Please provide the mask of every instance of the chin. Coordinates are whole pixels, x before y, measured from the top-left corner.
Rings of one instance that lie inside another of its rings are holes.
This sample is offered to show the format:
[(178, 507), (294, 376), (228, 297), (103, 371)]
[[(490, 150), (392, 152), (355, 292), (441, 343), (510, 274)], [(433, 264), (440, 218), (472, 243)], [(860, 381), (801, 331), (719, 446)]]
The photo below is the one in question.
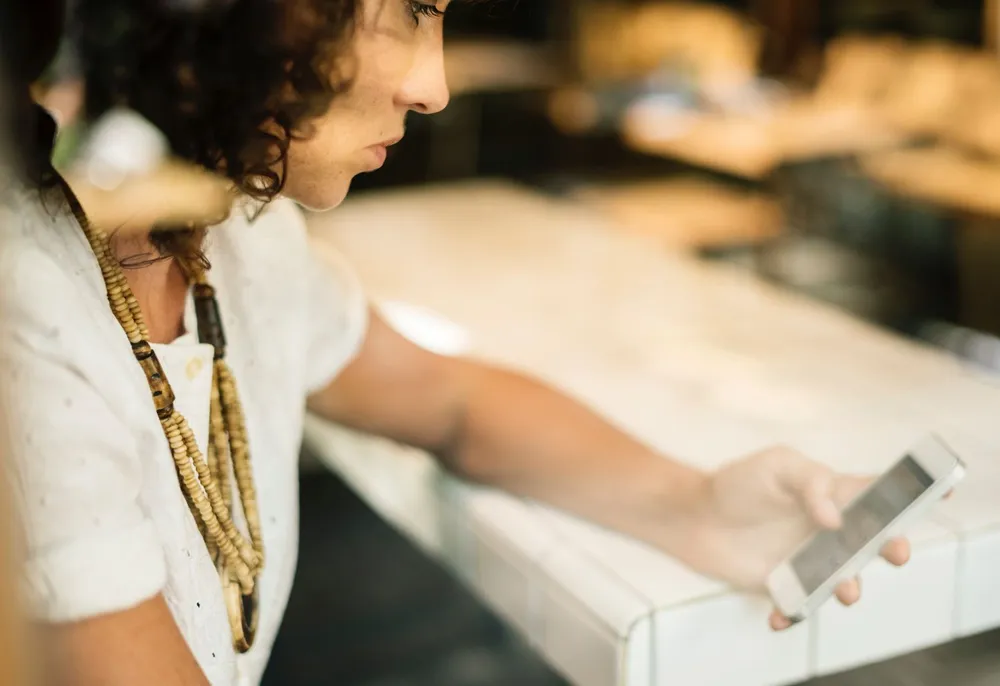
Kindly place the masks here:
[(345, 200), (350, 188), (350, 178), (346, 181), (339, 180), (320, 186), (311, 186), (305, 189), (290, 189), (286, 187), (285, 196), (291, 199), (305, 209), (312, 212), (321, 212), (335, 209)]

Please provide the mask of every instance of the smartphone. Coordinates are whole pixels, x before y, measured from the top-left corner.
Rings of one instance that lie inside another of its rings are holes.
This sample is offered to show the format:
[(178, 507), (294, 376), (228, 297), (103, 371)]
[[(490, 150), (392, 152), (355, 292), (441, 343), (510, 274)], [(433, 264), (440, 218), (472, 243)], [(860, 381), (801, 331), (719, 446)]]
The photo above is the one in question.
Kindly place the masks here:
[(838, 584), (855, 576), (876, 557), (887, 542), (901, 535), (955, 487), (965, 475), (965, 464), (939, 438), (932, 436), (915, 446), (857, 497), (844, 509), (841, 529), (818, 531), (772, 572), (768, 579), (768, 589), (778, 609), (792, 621), (803, 621), (832, 596)]

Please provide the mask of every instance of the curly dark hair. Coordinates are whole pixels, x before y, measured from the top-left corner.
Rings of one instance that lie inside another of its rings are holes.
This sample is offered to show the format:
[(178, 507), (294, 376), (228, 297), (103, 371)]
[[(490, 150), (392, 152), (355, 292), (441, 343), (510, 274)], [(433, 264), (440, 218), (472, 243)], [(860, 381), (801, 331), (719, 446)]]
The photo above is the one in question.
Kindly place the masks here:
[[(70, 37), (85, 80), (86, 94), (85, 113), (92, 120), (114, 107), (126, 107), (138, 112), (164, 133), (175, 155), (228, 177), (244, 193), (265, 203), (279, 195), (286, 181), (288, 143), (310, 134), (310, 121), (326, 112), (334, 97), (350, 85), (353, 57), (347, 47), (353, 31), (359, 0), (73, 0)], [(153, 260), (172, 256), (192, 261), (206, 261), (201, 250), (204, 229), (154, 230), (150, 237), (159, 254)], [(140, 257), (128, 261), (135, 267), (153, 261)]]
[[(295, 137), (309, 135), (309, 120), (325, 112), (336, 94), (350, 84), (350, 55), (346, 47), (354, 26), (357, 0), (205, 0), (195, 3), (172, 0), (74, 0), (72, 35), (86, 83), (86, 113), (91, 119), (116, 106), (130, 107), (158, 127), (165, 134), (175, 154), (228, 177), (245, 193), (269, 201), (283, 189), (288, 145)], [(201, 5), (197, 10), (184, 8), (193, 4)]]

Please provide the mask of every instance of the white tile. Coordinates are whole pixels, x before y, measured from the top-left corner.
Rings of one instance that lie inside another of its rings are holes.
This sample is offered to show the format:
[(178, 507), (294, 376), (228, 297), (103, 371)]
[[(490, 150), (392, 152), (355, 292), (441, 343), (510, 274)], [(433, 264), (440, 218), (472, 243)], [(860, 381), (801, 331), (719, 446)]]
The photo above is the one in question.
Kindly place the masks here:
[(809, 625), (804, 623), (780, 633), (771, 631), (767, 621), (772, 607), (766, 599), (733, 593), (727, 594), (678, 607), (658, 610), (655, 622), (656, 658), (656, 685), (664, 686), (776, 686), (804, 681), (809, 675)]
[(590, 564), (605, 568), (619, 578), (655, 608), (666, 608), (717, 595), (726, 590), (726, 585), (698, 574), (664, 553), (644, 544), (557, 511), (539, 506), (540, 511), (567, 542), (591, 560)]
[(455, 506), (456, 498), (454, 492), (468, 487), (452, 480), (442, 480), (437, 493), (442, 502), (441, 535), (440, 560), (469, 588), (474, 589), (478, 571), (477, 547), (478, 542), (470, 524), (467, 512)]
[(473, 587), (492, 608), (503, 617), (530, 642), (537, 644), (540, 640), (541, 622), (539, 611), (542, 576), (540, 566), (543, 560), (557, 551), (561, 544), (553, 528), (542, 519), (532, 507), (515, 498), (485, 489), (467, 489), (460, 492), (461, 507), (472, 534), (474, 558), (472, 580)]
[(1000, 524), (1000, 469), (984, 468), (970, 465), (964, 480), (956, 489), (952, 497), (937, 506), (937, 513), (955, 522), (961, 533), (968, 534)]
[(1000, 528), (973, 534), (963, 540), (960, 545), (957, 590), (956, 633), (960, 636), (967, 636), (1000, 627)]
[(506, 542), (520, 556), (537, 563), (551, 551), (557, 539), (557, 532), (550, 522), (540, 515), (534, 506), (519, 499), (491, 489), (475, 488), (461, 490), (458, 495), (461, 500), (459, 506), (470, 520), (470, 524), (476, 531), (485, 530), (491, 535)]
[[(591, 564), (605, 568), (656, 609), (652, 635), (654, 660), (650, 667), (653, 683), (671, 686), (675, 684), (717, 686), (772, 686), (800, 681), (808, 676), (808, 635), (803, 626), (778, 635), (770, 631), (767, 622), (771, 607), (766, 600), (728, 592), (724, 584), (700, 576), (659, 551), (555, 511), (544, 511), (569, 544), (579, 549), (592, 560)], [(642, 652), (645, 639), (634, 629), (627, 645), (634, 661)], [(721, 661), (714, 656), (718, 651), (727, 654), (727, 660)]]
[[(587, 557), (567, 546), (558, 550), (542, 562), (544, 582), (539, 600), (541, 633), (537, 648), (553, 666), (577, 686), (608, 686), (626, 683), (630, 667), (639, 668), (643, 661), (643, 646), (649, 643), (645, 622), (651, 616), (652, 608), (616, 577), (592, 565)], [(643, 672), (636, 672), (636, 678), (641, 680)], [(634, 636), (636, 640), (634, 647), (631, 640)]]
[(879, 560), (868, 567), (862, 574), (863, 599), (856, 607), (846, 608), (833, 601), (821, 608), (814, 619), (815, 647), (813, 670), (815, 674), (828, 674), (843, 671), (947, 641), (952, 638), (955, 608), (955, 587), (958, 559), (958, 542), (949, 535), (926, 543), (926, 538), (932, 536), (934, 526), (925, 524), (921, 529), (925, 534), (916, 535), (912, 559), (905, 568), (897, 569)]
[(448, 478), (429, 455), (421, 451), (352, 431), (314, 417), (309, 417), (306, 422), (305, 441), (309, 448), (325, 466), (340, 475), (352, 489), (386, 520), (432, 555), (441, 555), (443, 532), (442, 502), (438, 497), (439, 482)]
[[(550, 592), (543, 596), (544, 631), (541, 644), (537, 648), (549, 664), (576, 686), (617, 686), (625, 684), (627, 678), (622, 646), (631, 645), (627, 637), (620, 637), (588, 613), (578, 600), (567, 595), (557, 585), (548, 587)], [(640, 665), (644, 660), (640, 654), (634, 662)], [(648, 660), (648, 649), (645, 655)]]
[(505, 541), (493, 535), (487, 530), (480, 529), (473, 534), (476, 540), (475, 555), (475, 589), (483, 600), (500, 616), (529, 641), (538, 641), (537, 603), (535, 596), (539, 591), (540, 580), (534, 562), (520, 555)]
[(620, 668), (617, 684), (621, 686), (656, 686), (654, 671), (655, 659), (654, 630), (654, 620), (653, 616), (647, 616), (634, 624), (629, 635), (621, 639), (619, 645), (619, 660)]

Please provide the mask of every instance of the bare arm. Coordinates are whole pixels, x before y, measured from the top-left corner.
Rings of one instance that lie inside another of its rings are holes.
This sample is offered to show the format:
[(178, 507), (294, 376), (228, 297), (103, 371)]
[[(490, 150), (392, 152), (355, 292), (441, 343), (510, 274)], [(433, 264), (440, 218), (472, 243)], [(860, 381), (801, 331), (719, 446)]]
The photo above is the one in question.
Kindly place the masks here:
[(373, 313), (368, 337), (358, 358), (329, 386), (311, 399), (309, 408), (332, 421), (433, 451), (450, 470), (462, 477), (543, 501), (652, 543), (666, 545), (663, 523), (684, 513), (706, 487), (707, 479), (703, 473), (658, 455), (577, 402), (527, 377), (470, 361), (433, 355), (409, 342)]
[(161, 595), (130, 610), (74, 623), (49, 627), (46, 636), (47, 656), (55, 660), (54, 671), (46, 682), (64, 686), (134, 686), (139, 683), (148, 686), (210, 686), (179, 631)]

